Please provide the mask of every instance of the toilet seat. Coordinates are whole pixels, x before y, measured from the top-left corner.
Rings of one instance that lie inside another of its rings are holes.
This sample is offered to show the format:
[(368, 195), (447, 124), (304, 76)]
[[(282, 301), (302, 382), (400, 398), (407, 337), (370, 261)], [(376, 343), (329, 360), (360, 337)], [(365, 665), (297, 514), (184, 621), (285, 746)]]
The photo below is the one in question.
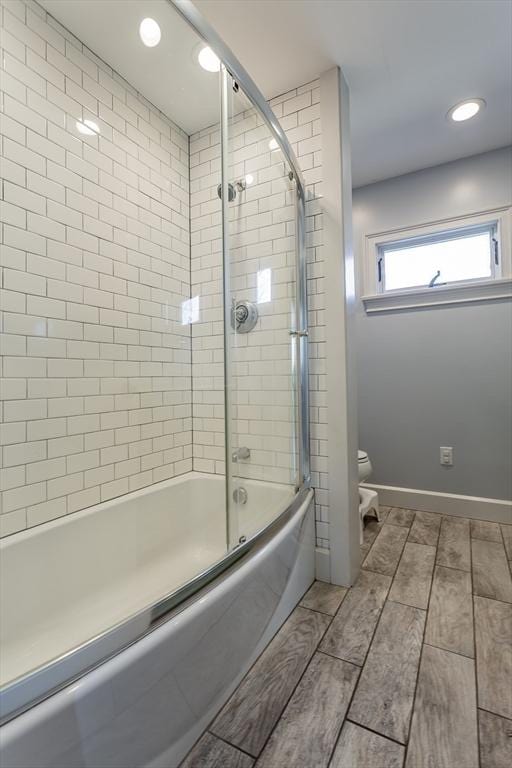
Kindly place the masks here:
[(362, 450), (358, 450), (358, 467), (359, 483), (365, 482), (370, 476), (372, 472), (372, 466), (369, 458), (367, 453)]

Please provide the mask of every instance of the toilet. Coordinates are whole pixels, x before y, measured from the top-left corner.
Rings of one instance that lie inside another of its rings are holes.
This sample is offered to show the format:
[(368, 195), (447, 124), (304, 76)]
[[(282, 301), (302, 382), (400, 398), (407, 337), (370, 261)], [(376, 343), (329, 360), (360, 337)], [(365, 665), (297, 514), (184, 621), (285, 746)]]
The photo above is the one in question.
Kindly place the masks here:
[[(359, 487), (359, 496), (360, 500), (359, 507), (360, 537), (360, 544), (363, 545), (364, 517), (372, 512), (379, 522), (380, 520), (378, 494), (373, 490), (361, 487), (361, 484)], [(358, 450), (358, 464), (359, 484), (363, 483), (370, 477), (372, 470), (372, 466), (367, 453), (362, 450)]]

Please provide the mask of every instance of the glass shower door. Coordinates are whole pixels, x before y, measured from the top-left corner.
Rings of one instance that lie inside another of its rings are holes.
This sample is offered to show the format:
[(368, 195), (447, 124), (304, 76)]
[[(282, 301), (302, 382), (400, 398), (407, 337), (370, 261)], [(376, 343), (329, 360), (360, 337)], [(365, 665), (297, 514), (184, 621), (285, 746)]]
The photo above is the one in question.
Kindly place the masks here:
[(224, 250), (226, 455), (228, 534), (230, 548), (250, 538), (277, 517), (291, 501), (300, 482), (299, 473), (297, 287), (297, 189), (294, 176), (270, 129), (228, 72), (223, 73), (223, 182), (222, 187)]

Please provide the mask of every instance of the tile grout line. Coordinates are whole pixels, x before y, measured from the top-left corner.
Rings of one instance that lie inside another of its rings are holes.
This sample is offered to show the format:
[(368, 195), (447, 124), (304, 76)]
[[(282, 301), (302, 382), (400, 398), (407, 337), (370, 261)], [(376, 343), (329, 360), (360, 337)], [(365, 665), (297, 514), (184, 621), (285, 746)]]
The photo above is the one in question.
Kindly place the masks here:
[[(405, 756), (405, 749), (406, 745), (395, 738), (388, 735), (384, 735), (366, 725), (363, 725), (347, 717), (345, 721), (354, 725), (380, 737), (396, 744), (404, 749), (404, 758)], [(365, 766), (361, 766), (361, 768), (366, 768)]]
[(480, 706), (476, 708), (480, 711), (482, 711), (502, 719), (512, 724), (512, 718), (509, 718), (505, 716), (492, 711), (484, 707)]
[(471, 533), (472, 527), (470, 522), (470, 540), (469, 545), (470, 567), (471, 596), (472, 618), (473, 648), (474, 646), (474, 659), (473, 672), (475, 684), (476, 726), (477, 752), (477, 760), (479, 768), (481, 765), (481, 752), (478, 708), (479, 698), (478, 675), (477, 647), (476, 640), (475, 602), (473, 571), (473, 552), (471, 542)]
[[(256, 758), (251, 754), (239, 746), (234, 745), (228, 741), (223, 737), (218, 735), (207, 729), (203, 732), (198, 740), (194, 745), (193, 749), (199, 741), (206, 734), (210, 734), (213, 738), (217, 739), (231, 748), (249, 757), (255, 762)], [(186, 755), (188, 756), (192, 750)]]
[(447, 568), (451, 570), (455, 570), (464, 573), (471, 573), (471, 571), (470, 571), (450, 565), (446, 565), (438, 562), (436, 559), (435, 566), (436, 567), (440, 567)]
[(334, 617), (330, 617), (330, 620), (318, 641), (303, 671), (283, 707), (279, 716), (270, 731), (255, 759), (255, 765), (256, 765), (269, 742), (273, 734), (282, 720), (283, 713), (284, 713), (297, 689), (305, 675), (315, 655), (318, 651), (319, 646), (331, 624)]
[(423, 658), (424, 649), (426, 644), (425, 641), (426, 631), (434, 578), (440, 535), (441, 526), (440, 525), (438, 539), (431, 576), (429, 592), (425, 614), (425, 621), (423, 631), (420, 653), (416, 675), (415, 685), (412, 704), (408, 731), (405, 746), (405, 751), (403, 765), (406, 768), (411, 736), (413, 718), (415, 713), (419, 681), (420, 671)]
[[(358, 689), (362, 674), (371, 651), (376, 634), (387, 602), (393, 602), (388, 599), (394, 578), (393, 574), (388, 590), (373, 631), (359, 674), (347, 707), (346, 714), (344, 718), (334, 746), (329, 758), (328, 767), (331, 762), (336, 749), (344, 726), (346, 722), (350, 722), (359, 727), (365, 728), (366, 727), (354, 721), (349, 718), (350, 709)], [(367, 557), (373, 546), (378, 539), (386, 520), (384, 522), (366, 556)], [(389, 574), (383, 574), (361, 567), (361, 571), (366, 570), (381, 576), (389, 576)], [(401, 559), (407, 538), (402, 548), (402, 550), (395, 569), (395, 574)], [(365, 729), (384, 738), (389, 738), (380, 733), (369, 728)], [(404, 754), (404, 761), (401, 762), (403, 767), (405, 760), (405, 752)], [(399, 742), (395, 742), (401, 746), (406, 746)], [(394, 526), (398, 528), (404, 526)]]
[[(345, 722), (351, 722), (356, 725), (360, 725), (354, 721), (350, 720), (348, 716), (349, 714), (352, 703), (358, 689), (358, 687), (364, 668), (371, 650), (377, 630), (380, 624), (382, 615), (386, 604), (388, 601), (389, 590), (391, 589), (392, 581), (386, 593), (386, 597), (384, 601), (374, 628), (363, 662), (360, 668), (360, 672), (359, 674), (347, 707), (346, 714), (344, 718), (333, 749), (330, 756), (328, 766), (329, 766), (339, 741)], [(380, 532), (379, 532), (375, 540), (377, 539)], [(367, 570), (363, 569), (361, 566), (361, 570)], [(384, 574), (377, 574), (380, 575), (386, 575)], [(381, 736), (383, 734), (377, 734)]]
[(505, 557), (508, 564), (509, 570), (512, 579), (512, 560), (509, 559), (508, 555), (508, 551), (505, 542), (505, 537), (503, 531), (503, 526), (502, 524), (498, 524), (503, 545), (505, 553)]
[[(250, 666), (226, 701), (213, 716), (206, 727), (196, 740), (190, 749), (180, 762), (180, 766), (186, 760), (188, 756), (199, 742), (205, 733), (209, 733), (217, 738), (219, 738), (233, 748), (238, 749), (240, 748), (234, 745), (230, 742), (210, 730), (218, 716), (229, 702), (255, 666), (263, 654), (277, 635), (288, 621), (291, 615), (298, 607), (302, 607), (299, 602), (292, 610), (276, 633)], [(241, 749), (242, 753), (249, 754), (253, 760), (258, 759)], [(310, 587), (308, 587), (299, 600), (302, 600)]]
[[(315, 649), (305, 669), (282, 710), (280, 715), (265, 742), (256, 759), (259, 760), (272, 736), (282, 719), (283, 714), (291, 699), (310, 665), (312, 660), (316, 653), (320, 653), (342, 662), (350, 664), (359, 670), (355, 686), (347, 706), (346, 714), (342, 722), (334, 745), (326, 765), (330, 764), (349, 711), (358, 686), (362, 671), (370, 650), (377, 627), (380, 622), (380, 618), (386, 601), (385, 601), (374, 631), (362, 666), (361, 667), (345, 660), (326, 654), (318, 649), (321, 644), (335, 617), (341, 609), (344, 602), (351, 588), (349, 586), (335, 614), (331, 618)], [(314, 609), (304, 609), (308, 611)], [(376, 538), (377, 540), (380, 531)]]
[(423, 642), (422, 645), (438, 650), (458, 656), (462, 658), (472, 660), (470, 661), (475, 661), (475, 657), (468, 656), (457, 651), (432, 644), (433, 643)]

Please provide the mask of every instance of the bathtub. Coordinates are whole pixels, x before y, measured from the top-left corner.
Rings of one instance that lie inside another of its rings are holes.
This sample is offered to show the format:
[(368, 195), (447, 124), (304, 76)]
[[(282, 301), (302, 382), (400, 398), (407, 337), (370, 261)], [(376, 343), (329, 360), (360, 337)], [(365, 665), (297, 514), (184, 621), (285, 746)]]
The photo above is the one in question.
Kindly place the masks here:
[(0, 696), (0, 763), (3, 768), (111, 767), (176, 766), (314, 579), (314, 539), (311, 490), (304, 490), (296, 496), (288, 486), (251, 480), (243, 481), (248, 503), (239, 506), (238, 533), (248, 541), (228, 556), (230, 564), (225, 570), (226, 540), (225, 489), (223, 477), (193, 472), (6, 538), (0, 544), (0, 634), (2, 690)]

